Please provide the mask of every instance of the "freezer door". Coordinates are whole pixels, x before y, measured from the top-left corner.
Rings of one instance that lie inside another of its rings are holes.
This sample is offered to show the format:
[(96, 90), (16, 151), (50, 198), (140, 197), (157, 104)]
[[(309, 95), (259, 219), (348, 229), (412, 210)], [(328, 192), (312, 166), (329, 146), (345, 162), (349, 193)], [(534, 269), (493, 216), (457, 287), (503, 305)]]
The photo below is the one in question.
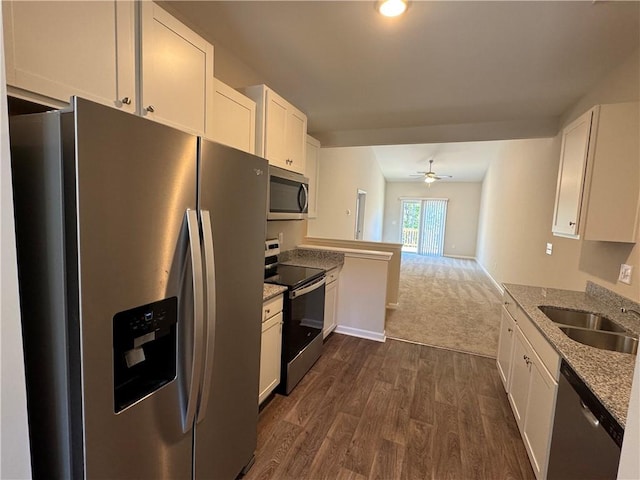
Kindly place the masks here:
[[(206, 371), (203, 386), (210, 388), (209, 392), (203, 391), (206, 404), (200, 406), (195, 441), (195, 478), (234, 479), (252, 459), (257, 439), (259, 368), (266, 212), (267, 163), (264, 159), (212, 142), (201, 140), (199, 167), (200, 171), (199, 204), (201, 215), (210, 219), (215, 269), (212, 276), (209, 271), (206, 288), (215, 290), (215, 301), (208, 304), (209, 329), (207, 333), (214, 339), (213, 350), (207, 349), (207, 355), (213, 355), (210, 370)], [(207, 239), (204, 231), (205, 260)]]
[[(183, 415), (186, 408), (193, 342), (193, 287), (186, 210), (196, 208), (197, 138), (139, 117), (77, 99), (73, 124), (65, 129), (67, 143), (74, 144), (75, 158), (65, 158), (67, 190), (75, 189), (76, 206), (67, 203), (67, 217), (73, 221), (68, 233), (69, 241), (77, 240), (77, 266), (70, 257), (68, 268), (76, 283), (81, 345), (81, 374), (86, 478), (190, 478), (192, 474), (192, 431), (183, 434)], [(160, 379), (155, 385), (145, 385), (146, 379), (131, 374), (140, 385), (116, 396), (114, 372), (118, 367), (122, 387), (129, 388), (127, 373), (137, 368), (157, 373)], [(148, 365), (156, 360), (162, 364), (156, 371)], [(117, 364), (123, 351), (125, 364)], [(167, 339), (172, 327), (176, 334)]]

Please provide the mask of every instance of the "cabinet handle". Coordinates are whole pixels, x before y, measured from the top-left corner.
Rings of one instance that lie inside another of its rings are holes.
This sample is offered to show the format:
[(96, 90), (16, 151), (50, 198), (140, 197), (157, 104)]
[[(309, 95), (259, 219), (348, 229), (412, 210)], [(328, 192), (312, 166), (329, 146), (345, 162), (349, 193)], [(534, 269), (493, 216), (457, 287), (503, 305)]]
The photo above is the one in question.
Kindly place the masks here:
[(508, 332), (511, 333), (513, 332), (513, 329), (509, 328), (508, 327)]
[(576, 225), (576, 222), (569, 221), (569, 226), (572, 226)]
[(125, 97), (120, 101), (125, 105), (130, 105), (131, 103), (131, 99), (129, 97)]
[(270, 313), (270, 309), (265, 309), (266, 314), (269, 314)]
[(505, 307), (506, 306), (510, 305), (510, 302), (506, 301), (504, 303)]
[(146, 111), (149, 111), (147, 112), (153, 113), (155, 110), (153, 106), (151, 105), (150, 105), (146, 107)]

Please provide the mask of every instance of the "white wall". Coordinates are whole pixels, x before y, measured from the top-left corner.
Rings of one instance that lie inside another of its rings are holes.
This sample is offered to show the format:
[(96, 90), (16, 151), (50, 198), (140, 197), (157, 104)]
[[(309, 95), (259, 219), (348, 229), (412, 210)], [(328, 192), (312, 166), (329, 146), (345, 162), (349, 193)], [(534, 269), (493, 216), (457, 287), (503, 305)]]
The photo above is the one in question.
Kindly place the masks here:
[[(633, 300), (640, 302), (640, 245), (574, 240), (551, 236), (551, 225), (560, 152), (560, 134), (553, 139), (519, 140), (509, 141), (491, 164), (483, 184), (477, 253), (478, 260), (498, 282), (517, 283), (581, 290), (585, 288), (586, 280), (590, 280)], [(594, 88), (564, 119), (564, 126), (596, 103), (635, 101), (640, 95), (640, 69), (637, 53), (598, 84)], [(621, 262), (634, 266), (634, 279), (631, 286), (618, 283), (617, 278)], [(546, 256), (544, 252), (547, 241), (553, 244), (553, 256)]]
[(283, 237), (283, 241), (280, 247), (282, 252), (283, 251), (294, 249), (298, 245), (303, 243), (303, 239), (306, 234), (307, 228), (307, 220), (289, 220), (285, 221), (267, 221), (266, 230), (266, 239), (278, 238), (281, 233)]
[(435, 182), (429, 187), (423, 182), (387, 182), (385, 200), (383, 242), (401, 243), (401, 229), (402, 217), (400, 197), (431, 198), (448, 198), (445, 238), (444, 255), (475, 257), (482, 184), (477, 182)]
[(617, 478), (620, 480), (636, 480), (640, 478), (640, 457), (638, 453), (640, 450), (640, 355), (637, 355), (631, 395), (621, 454), (621, 459)]
[(0, 9), (0, 275), (0, 434), (0, 478), (6, 479), (31, 478), (31, 473), (26, 401), (26, 393), (19, 305), (11, 180), (4, 57), (2, 26), (2, 9)]
[(371, 147), (349, 147), (345, 148), (320, 148), (317, 219), (308, 219), (307, 236), (350, 240), (355, 238), (356, 206), (357, 190), (361, 189), (367, 192), (363, 239), (367, 241), (382, 241), (385, 181)]

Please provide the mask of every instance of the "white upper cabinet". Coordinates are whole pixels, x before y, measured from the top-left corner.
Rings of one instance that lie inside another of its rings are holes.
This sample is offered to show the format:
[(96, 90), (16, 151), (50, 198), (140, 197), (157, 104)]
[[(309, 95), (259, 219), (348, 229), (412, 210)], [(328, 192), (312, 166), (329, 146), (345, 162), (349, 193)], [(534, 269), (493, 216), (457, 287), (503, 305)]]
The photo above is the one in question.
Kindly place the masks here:
[(305, 176), (309, 179), (309, 183), (308, 218), (317, 218), (318, 183), (319, 179), (319, 168), (320, 142), (312, 137), (307, 135), (306, 144), (306, 171)]
[(595, 106), (565, 128), (562, 137), (562, 145), (552, 232), (556, 235), (572, 238), (583, 238), (587, 240), (632, 243), (637, 242), (638, 214), (640, 202), (640, 103), (634, 102)]
[(578, 232), (582, 202), (583, 187), (585, 177), (593, 110), (593, 108), (581, 116), (564, 129), (562, 137), (561, 156), (559, 170), (552, 232), (557, 235), (578, 238)]
[(141, 80), (139, 113), (149, 118), (196, 134), (207, 135), (212, 126), (213, 98), (213, 46), (153, 2), (143, 1), (140, 5), (141, 30), (140, 35), (140, 70)]
[(255, 102), (218, 79), (214, 79), (214, 92), (212, 126), (209, 137), (215, 141), (255, 155), (255, 130), (256, 106)]
[(135, 2), (123, 1), (57, 2), (5, 1), (2, 5), (3, 9), (7, 83), (12, 88), (9, 93), (21, 96), (23, 92), (32, 92), (44, 97), (62, 102), (68, 102), (72, 94), (134, 113), (136, 100), (135, 65)]
[(587, 240), (635, 243), (638, 230), (638, 212), (640, 205), (640, 102), (609, 104), (599, 106), (599, 113), (592, 129), (593, 166), (591, 172), (589, 189), (585, 196), (588, 200), (584, 237)]
[(304, 174), (306, 161), (307, 116), (264, 84), (245, 88), (244, 93), (256, 102), (256, 154), (262, 156), (268, 160), (271, 165)]
[(7, 79), (11, 94), (37, 102), (60, 105), (74, 95), (141, 115), (195, 134), (206, 135), (212, 127), (213, 83), (213, 47), (153, 2), (118, 1), (55, 1), (33, 2), (29, 1), (3, 2), (3, 13), (6, 56)]

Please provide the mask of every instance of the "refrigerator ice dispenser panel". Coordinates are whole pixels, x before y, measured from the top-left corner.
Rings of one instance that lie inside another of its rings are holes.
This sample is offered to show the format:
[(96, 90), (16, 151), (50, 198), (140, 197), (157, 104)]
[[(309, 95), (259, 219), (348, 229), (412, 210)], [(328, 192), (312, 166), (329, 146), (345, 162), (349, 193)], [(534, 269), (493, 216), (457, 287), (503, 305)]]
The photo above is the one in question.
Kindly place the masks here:
[(118, 313), (113, 318), (113, 357), (114, 379), (114, 413), (119, 412), (173, 380), (176, 376), (176, 335), (177, 313), (177, 297), (172, 297)]

